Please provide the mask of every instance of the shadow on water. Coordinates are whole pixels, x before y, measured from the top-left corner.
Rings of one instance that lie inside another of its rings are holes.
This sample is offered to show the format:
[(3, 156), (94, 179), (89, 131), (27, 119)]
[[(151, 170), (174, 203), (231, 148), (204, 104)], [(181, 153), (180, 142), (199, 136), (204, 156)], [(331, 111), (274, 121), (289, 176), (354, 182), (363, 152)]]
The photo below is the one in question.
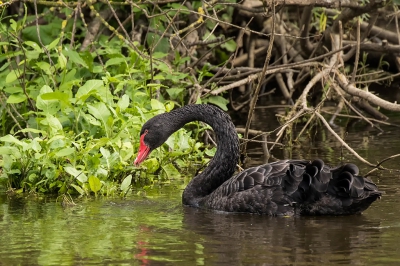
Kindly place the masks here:
[[(0, 195), (0, 265), (216, 265), (322, 265), (400, 265), (400, 177), (399, 173), (385, 171), (371, 177), (385, 193), (380, 201), (376, 202), (363, 215), (342, 217), (268, 217), (256, 215), (218, 213), (181, 206), (181, 194), (182, 180), (175, 180), (169, 185), (149, 191), (146, 197), (132, 196), (126, 199), (76, 199), (77, 207), (64, 209), (54, 199), (8, 198), (4, 194)], [(351, 146), (369, 161), (376, 162), (400, 152), (400, 141), (398, 128), (386, 128), (383, 133), (356, 123), (344, 128), (336, 128), (338, 134), (344, 135)], [(279, 158), (321, 158), (334, 165), (341, 162), (341, 147), (329, 134), (317, 129), (309, 138), (300, 139), (301, 145), (288, 149), (277, 150), (275, 156)], [(259, 164), (261, 149), (254, 147), (249, 152), (254, 164)], [(399, 168), (399, 159), (384, 163), (388, 168)], [(345, 161), (356, 161), (351, 154), (344, 152)], [(369, 168), (361, 166), (361, 173), (367, 172)]]

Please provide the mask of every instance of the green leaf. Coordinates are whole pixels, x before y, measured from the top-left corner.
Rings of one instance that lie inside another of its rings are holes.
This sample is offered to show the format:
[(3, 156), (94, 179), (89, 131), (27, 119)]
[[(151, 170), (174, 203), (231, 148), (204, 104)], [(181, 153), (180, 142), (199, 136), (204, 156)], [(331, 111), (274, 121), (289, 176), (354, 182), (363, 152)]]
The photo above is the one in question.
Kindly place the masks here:
[(16, 132), (19, 133), (26, 133), (28, 132), (36, 134), (42, 134), (43, 136), (47, 136), (47, 132), (43, 130), (39, 130), (34, 128), (24, 128), (26, 129), (22, 129)]
[(69, 95), (67, 93), (59, 92), (61, 91), (57, 91), (55, 92), (45, 93), (40, 95), (43, 100), (57, 100), (62, 102), (68, 105), (70, 105)]
[(39, 143), (39, 141), (43, 141), (39, 138), (34, 138), (36, 139), (33, 139), (31, 143), (24, 148), (24, 150), (28, 150), (31, 149), (35, 151), (35, 152), (39, 152), (43, 149), (42, 148)]
[(57, 38), (48, 45), (45, 47), (49, 50), (51, 50), (56, 47), (60, 40), (60, 38)]
[(177, 140), (176, 144), (181, 150), (185, 150), (190, 148), (189, 140), (190, 136), (191, 135), (187, 134), (185, 130), (179, 130), (178, 133), (178, 142)]
[(56, 149), (67, 146), (66, 145), (64, 140), (65, 138), (65, 136), (61, 135), (56, 135), (48, 140), (47, 144), (50, 144), (50, 148), (52, 149)]
[(88, 68), (88, 65), (86, 63), (77, 52), (72, 50), (66, 49), (64, 51), (63, 49), (63, 54), (68, 57), (74, 63), (78, 65), (81, 65), (85, 67), (86, 68)]
[(90, 95), (96, 93), (99, 88), (104, 86), (104, 84), (102, 80), (88, 80), (84, 85), (79, 88), (75, 96), (78, 99), (82, 100), (83, 103)]
[(222, 44), (221, 43), (221, 47), (225, 48), (226, 50), (230, 52), (234, 52), (235, 51), (237, 46), (236, 42), (232, 39), (228, 41)]
[(38, 52), (42, 52), (42, 50), (40, 46), (35, 42), (31, 41), (25, 41), (24, 44), (32, 48), (36, 51)]
[(20, 76), (19, 75), (15, 70), (13, 70), (7, 74), (6, 79), (5, 78), (6, 83), (10, 83), (16, 80), (18, 80), (16, 79)]
[(120, 156), (123, 161), (127, 161), (130, 160), (134, 153), (133, 145), (132, 144), (130, 141), (127, 141), (123, 142), (120, 150), (119, 153)]
[(100, 151), (104, 158), (109, 158), (111, 154), (109, 150), (105, 149), (102, 147), (101, 146)]
[(64, 157), (69, 155), (75, 153), (75, 148), (71, 147), (67, 147), (69, 148), (64, 148), (59, 151), (55, 153), (55, 157)]
[(184, 91), (184, 88), (169, 88), (171, 89), (166, 89), (167, 92), (172, 99), (177, 99), (180, 94)]
[(83, 118), (88, 122), (93, 125), (97, 126), (101, 126), (101, 123), (92, 116), (93, 115), (87, 114), (82, 114)]
[(179, 172), (171, 162), (170, 164), (169, 164), (162, 166), (162, 170), (163, 169), (165, 173), (168, 178), (179, 178), (181, 176)]
[(169, 101), (164, 104), (167, 112), (169, 112), (173, 110), (175, 104), (173, 103), (175, 102)]
[[(2, 72), (7, 68), (9, 67), (10, 63), (11, 62), (5, 62), (0, 68), (0, 72)], [(8, 43), (7, 45), (9, 45)]]
[(216, 105), (225, 111), (227, 111), (228, 110), (227, 105), (229, 102), (229, 101), (221, 96), (211, 96), (206, 99), (206, 102), (212, 103), (212, 104)]
[(215, 147), (211, 149), (207, 149), (205, 150), (205, 154), (211, 157), (213, 157), (215, 155), (216, 149)]
[(24, 93), (23, 89), (21, 87), (17, 86), (7, 86), (9, 87), (5, 87), (4, 90), (6, 92), (9, 94), (15, 94)]
[(58, 132), (58, 131), (62, 131), (63, 128), (61, 122), (55, 117), (53, 115), (47, 114), (46, 119), (41, 121), (42, 122), (46, 122), (43, 124), (47, 124), (52, 129), (52, 133), (54, 134)]
[(50, 67), (51, 67), (49, 63), (41, 61), (42, 62), (37, 62), (36, 65), (47, 74), (49, 75), (51, 74)]
[(93, 57), (89, 51), (86, 50), (80, 53), (81, 58), (84, 60), (84, 61), (88, 67), (88, 70), (91, 72), (93, 72)]
[(151, 104), (152, 110), (161, 110), (165, 112), (165, 107), (163, 103), (162, 103), (156, 99), (151, 99)]
[(124, 111), (125, 109), (129, 107), (129, 96), (125, 94), (124, 94), (118, 102), (117, 104), (120, 109), (120, 111)]
[(89, 113), (95, 117), (96, 119), (100, 120), (107, 130), (109, 129), (107, 122), (111, 115), (111, 113), (105, 104), (101, 102), (99, 102), (92, 105), (88, 104), (87, 105), (87, 106)]
[(25, 101), (27, 98), (25, 94), (21, 93), (17, 94), (13, 94), (8, 97), (7, 102), (7, 103), (12, 104), (20, 103)]
[(109, 66), (114, 65), (118, 65), (122, 63), (126, 62), (126, 59), (122, 57), (117, 57), (119, 58), (112, 58), (107, 61), (105, 65), (106, 69)]
[(67, 58), (63, 55), (65, 54), (60, 53), (58, 57), (58, 64), (61, 70), (62, 70), (66, 69), (67, 63)]
[(64, 167), (64, 170), (75, 178), (79, 180), (79, 181), (83, 183), (87, 182), (87, 176), (82, 172), (84, 171), (80, 171), (75, 168), (71, 166), (68, 166)]
[(153, 58), (157, 59), (161, 59), (167, 56), (168, 54), (169, 53), (158, 52), (154, 52), (152, 56)]
[(53, 115), (59, 111), (60, 109), (60, 104), (58, 100), (46, 100), (42, 98), (42, 95), (45, 94), (49, 93), (53, 93), (52, 89), (49, 86), (45, 85), (40, 89), (40, 93), (36, 100), (36, 106), (46, 114), (49, 114)]
[(96, 177), (94, 176), (90, 176), (89, 179), (89, 185), (91, 190), (96, 193), (101, 189), (101, 184), (100, 180)]
[(26, 143), (22, 142), (13, 136), (11, 135), (5, 135), (7, 136), (0, 137), (0, 141), (16, 144), (17, 145), (23, 147), (27, 145)]
[(10, 22), (10, 26), (13, 30), (14, 31), (16, 32), (17, 30), (17, 23), (14, 19), (10, 19), (9, 24)]
[(140, 165), (143, 167), (147, 168), (147, 171), (145, 172), (152, 173), (153, 173), (158, 170), (160, 166), (157, 159), (155, 158), (151, 158), (146, 160)]
[[(0, 147), (0, 154), (3, 156), (8, 155), (12, 155), (16, 158), (18, 159), (21, 158), (21, 154), (18, 148), (10, 146), (4, 146)], [(2, 165), (1, 160), (0, 161), (0, 165)]]
[(100, 151), (103, 156), (102, 160), (105, 165), (106, 163), (108, 171), (109, 170), (111, 170), (113, 166), (117, 162), (119, 157), (118, 153), (114, 152), (116, 153), (111, 154), (109, 150), (105, 149), (102, 147), (101, 146)]
[(64, 78), (63, 83), (67, 83), (71, 81), (77, 80), (75, 76), (76, 72), (77, 72), (75, 68), (73, 69), (72, 69), (66, 74)]
[(71, 186), (75, 188), (77, 192), (81, 195), (85, 195), (85, 191), (80, 187), (74, 184), (71, 184)]
[(120, 189), (124, 192), (125, 192), (129, 189), (132, 179), (132, 175), (128, 175), (128, 176), (124, 178), (123, 183), (122, 181)]

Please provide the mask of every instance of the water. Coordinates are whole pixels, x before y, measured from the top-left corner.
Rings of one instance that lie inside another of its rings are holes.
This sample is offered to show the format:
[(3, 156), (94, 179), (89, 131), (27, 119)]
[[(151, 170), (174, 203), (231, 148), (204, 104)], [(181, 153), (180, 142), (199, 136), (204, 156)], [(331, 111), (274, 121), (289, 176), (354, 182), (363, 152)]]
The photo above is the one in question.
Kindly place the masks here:
[[(400, 173), (384, 171), (371, 177), (386, 194), (361, 215), (342, 217), (268, 217), (256, 215), (218, 213), (181, 206), (181, 189), (183, 181), (177, 180), (161, 188), (153, 188), (146, 196), (133, 196), (126, 199), (94, 199), (76, 200), (77, 206), (64, 209), (55, 199), (37, 198), (9, 199), (2, 193), (0, 197), (0, 265), (193, 265), (390, 265), (400, 265)], [(375, 129), (365, 128), (361, 123), (350, 126), (345, 130), (338, 128), (336, 132), (349, 132), (346, 139), (359, 153), (371, 162), (376, 162), (400, 152), (399, 129), (385, 127), (383, 134)], [(341, 147), (329, 134), (318, 130), (308, 133), (312, 140), (300, 139), (300, 144), (292, 149), (274, 150), (275, 157), (312, 158), (319, 157), (333, 164), (341, 163), (341, 156), (346, 161), (357, 161), (347, 152), (341, 152)], [(261, 149), (253, 146), (249, 154), (253, 164), (261, 163)], [(384, 167), (399, 168), (400, 158), (384, 163)], [(262, 123), (255, 126), (260, 130), (267, 130)], [(366, 173), (370, 168), (361, 165), (361, 172)]]

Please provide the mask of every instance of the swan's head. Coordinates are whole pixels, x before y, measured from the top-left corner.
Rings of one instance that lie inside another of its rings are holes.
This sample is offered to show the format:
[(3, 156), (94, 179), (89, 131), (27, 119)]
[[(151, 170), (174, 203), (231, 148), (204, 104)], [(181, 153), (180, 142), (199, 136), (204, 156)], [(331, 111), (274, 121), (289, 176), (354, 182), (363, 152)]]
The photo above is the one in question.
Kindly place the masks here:
[(139, 165), (150, 155), (151, 151), (162, 145), (174, 131), (173, 126), (170, 121), (170, 117), (166, 113), (164, 114), (158, 115), (152, 118), (145, 123), (142, 128), (140, 132), (140, 144), (138, 154), (134, 162), (135, 166)]

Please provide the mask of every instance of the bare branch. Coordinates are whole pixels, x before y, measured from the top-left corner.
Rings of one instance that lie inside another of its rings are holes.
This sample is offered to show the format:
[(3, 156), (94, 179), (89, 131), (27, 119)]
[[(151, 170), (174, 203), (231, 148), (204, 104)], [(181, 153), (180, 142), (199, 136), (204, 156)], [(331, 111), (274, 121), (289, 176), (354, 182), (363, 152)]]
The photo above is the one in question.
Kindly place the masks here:
[(345, 75), (338, 71), (336, 71), (336, 79), (343, 90), (344, 90), (351, 95), (359, 97), (379, 106), (387, 110), (396, 111), (400, 111), (400, 104), (388, 102), (388, 101), (382, 99), (375, 95), (370, 92), (358, 89), (354, 85), (350, 83)]

